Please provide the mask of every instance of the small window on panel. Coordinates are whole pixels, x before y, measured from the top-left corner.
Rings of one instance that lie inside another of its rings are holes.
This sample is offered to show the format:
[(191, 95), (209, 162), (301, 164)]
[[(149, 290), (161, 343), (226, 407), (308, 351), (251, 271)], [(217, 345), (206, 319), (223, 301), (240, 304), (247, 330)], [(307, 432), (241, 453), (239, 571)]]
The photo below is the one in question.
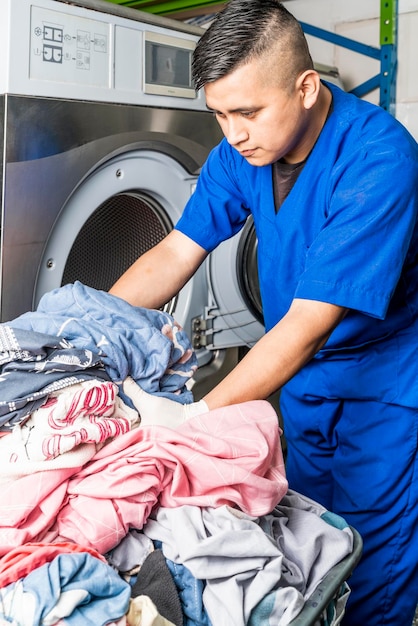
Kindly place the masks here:
[(191, 40), (173, 37), (153, 32), (144, 32), (144, 59), (145, 63), (144, 74), (144, 92), (151, 94), (190, 98), (196, 98), (196, 92), (192, 83), (191, 70), (192, 54), (195, 47), (195, 42)]

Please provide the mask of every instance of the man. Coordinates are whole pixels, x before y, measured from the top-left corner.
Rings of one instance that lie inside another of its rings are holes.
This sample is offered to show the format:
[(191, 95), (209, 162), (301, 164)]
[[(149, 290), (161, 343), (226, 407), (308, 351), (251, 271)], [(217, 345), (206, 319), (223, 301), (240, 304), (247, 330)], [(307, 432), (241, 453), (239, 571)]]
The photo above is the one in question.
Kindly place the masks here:
[(201, 39), (194, 54), (193, 72), (197, 88), (204, 88), (207, 104), (217, 119), (226, 138), (212, 152), (202, 170), (196, 190), (175, 229), (159, 244), (140, 258), (115, 285), (111, 292), (139, 306), (159, 308), (179, 290), (218, 243), (238, 232), (251, 212), (258, 237), (259, 275), (266, 332), (235, 369), (199, 402), (185, 406), (139, 392), (136, 403), (141, 413), (163, 411), (175, 424), (209, 408), (266, 397), (279, 388), (288, 451), (286, 468), (290, 487), (312, 498), (343, 517), (361, 532), (364, 543), (363, 558), (350, 579), (352, 591), (344, 623), (353, 626), (410, 626), (418, 598), (418, 508), (417, 453), (418, 409), (418, 272), (417, 263), (418, 151), (416, 141), (386, 112), (318, 79), (299, 23), (278, 0), (231, 0)]

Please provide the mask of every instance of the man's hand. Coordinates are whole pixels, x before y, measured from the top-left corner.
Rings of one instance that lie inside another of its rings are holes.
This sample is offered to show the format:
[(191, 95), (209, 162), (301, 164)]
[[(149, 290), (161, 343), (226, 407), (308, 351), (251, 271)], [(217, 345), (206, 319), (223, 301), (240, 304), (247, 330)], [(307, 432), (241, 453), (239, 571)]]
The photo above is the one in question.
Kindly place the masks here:
[(159, 425), (175, 429), (180, 425), (192, 417), (208, 412), (208, 406), (203, 400), (189, 404), (182, 404), (160, 396), (150, 394), (146, 392), (129, 376), (123, 383), (123, 391), (132, 401), (140, 416), (142, 426), (147, 425)]

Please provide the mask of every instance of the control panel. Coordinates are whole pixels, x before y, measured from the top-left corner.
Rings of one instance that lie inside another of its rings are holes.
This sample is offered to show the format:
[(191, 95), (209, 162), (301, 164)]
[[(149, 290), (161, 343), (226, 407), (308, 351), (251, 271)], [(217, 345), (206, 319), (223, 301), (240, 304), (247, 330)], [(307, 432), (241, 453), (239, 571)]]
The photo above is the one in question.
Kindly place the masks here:
[(164, 20), (164, 26), (148, 14), (145, 20), (126, 18), (106, 11), (108, 3), (102, 2), (103, 10), (97, 10), (97, 0), (91, 8), (74, 4), (53, 0), (2, 0), (0, 4), (0, 93), (89, 100), (96, 101), (205, 110), (204, 94), (195, 92), (191, 80), (192, 53), (199, 35), (188, 31), (187, 25), (181, 25), (177, 30), (175, 20)]
[(67, 83), (93, 85), (108, 88), (112, 86), (110, 45), (111, 41), (111, 24), (101, 21), (35, 6), (31, 6), (30, 33), (30, 62), (29, 75), (30, 79), (36, 79)]

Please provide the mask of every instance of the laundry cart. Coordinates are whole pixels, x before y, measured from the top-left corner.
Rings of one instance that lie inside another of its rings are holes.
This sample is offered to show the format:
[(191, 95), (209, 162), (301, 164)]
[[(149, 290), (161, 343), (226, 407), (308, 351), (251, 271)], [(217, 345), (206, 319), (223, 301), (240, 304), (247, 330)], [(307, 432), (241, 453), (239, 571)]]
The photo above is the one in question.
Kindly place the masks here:
[(356, 529), (350, 527), (353, 534), (353, 551), (339, 563), (333, 567), (311, 595), (306, 602), (301, 612), (291, 621), (289, 626), (336, 626), (341, 623), (345, 610), (345, 604), (349, 588), (347, 580), (361, 557), (363, 543), (360, 535)]

